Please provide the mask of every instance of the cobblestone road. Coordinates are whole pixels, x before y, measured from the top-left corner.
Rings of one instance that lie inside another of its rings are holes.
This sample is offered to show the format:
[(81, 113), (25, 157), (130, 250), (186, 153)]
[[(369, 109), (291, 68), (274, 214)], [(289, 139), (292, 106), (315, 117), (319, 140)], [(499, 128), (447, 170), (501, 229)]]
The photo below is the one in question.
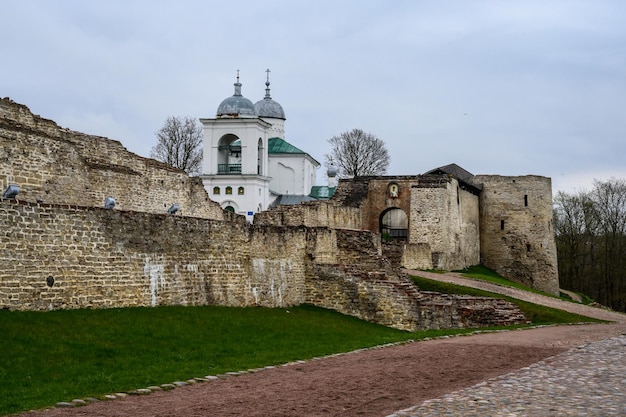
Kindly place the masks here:
[[(419, 405), (395, 413), (387, 417), (476, 416), (508, 417), (529, 416), (626, 416), (626, 334), (616, 337), (583, 345), (514, 372), (500, 376), (466, 389), (454, 392), (437, 399), (428, 400)], [(486, 282), (467, 279), (454, 274), (436, 274), (419, 271), (406, 271), (411, 274), (500, 293), (533, 302), (600, 319), (624, 323), (626, 315), (610, 311), (568, 302)]]
[(475, 416), (509, 417), (519, 416), (626, 416), (626, 334), (613, 338), (591, 343), (568, 351), (525, 368), (487, 381), (466, 389), (448, 394), (438, 399), (428, 400), (417, 406), (393, 414), (388, 417)]

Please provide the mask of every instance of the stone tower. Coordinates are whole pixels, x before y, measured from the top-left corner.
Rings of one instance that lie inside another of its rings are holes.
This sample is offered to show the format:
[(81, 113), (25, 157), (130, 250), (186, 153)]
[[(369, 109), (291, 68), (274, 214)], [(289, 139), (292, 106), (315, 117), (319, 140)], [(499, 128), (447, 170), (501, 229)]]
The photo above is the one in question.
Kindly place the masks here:
[(532, 175), (518, 176), (479, 175), (475, 177), (475, 183), (482, 183), (482, 191), (480, 195), (480, 249), (482, 264), (503, 276), (531, 287), (558, 296), (559, 290), (556, 245), (553, 226), (552, 190), (550, 178)]

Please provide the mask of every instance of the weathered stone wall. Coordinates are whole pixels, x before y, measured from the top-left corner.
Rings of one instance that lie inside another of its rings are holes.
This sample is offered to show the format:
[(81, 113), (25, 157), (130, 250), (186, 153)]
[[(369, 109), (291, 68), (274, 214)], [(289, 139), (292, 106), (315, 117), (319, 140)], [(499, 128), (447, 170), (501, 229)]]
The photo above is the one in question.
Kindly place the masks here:
[[(195, 305), (201, 304), (252, 305), (254, 300), (245, 284), (251, 275), (249, 257), (249, 235), (245, 221), (218, 221), (195, 218), (70, 206), (4, 201), (0, 203), (0, 222), (4, 225), (0, 245), (0, 307), (23, 310), (36, 310), (66, 308), (142, 306), (165, 304)], [(46, 281), (49, 276), (55, 280), (51, 287)]]
[(20, 185), (19, 200), (91, 207), (102, 207), (107, 196), (115, 197), (118, 209), (163, 213), (175, 202), (180, 206), (179, 214), (222, 220), (224, 215), (218, 204), (211, 201), (199, 179), (190, 177), (184, 172), (154, 160), (138, 156), (125, 149), (120, 142), (101, 137), (84, 134), (59, 127), (56, 123), (32, 114), (28, 108), (5, 98), (0, 100), (0, 186), (3, 191), (10, 184)]
[(422, 329), (465, 328), (471, 327), (504, 326), (527, 323), (525, 316), (515, 305), (505, 300), (486, 297), (481, 297), (445, 294), (422, 291), (419, 309), (418, 320)]
[(0, 309), (35, 310), (170, 305), (215, 305), (283, 307), (307, 303), (330, 308), (368, 320), (406, 330), (415, 330), (436, 322), (439, 327), (460, 327), (464, 316), (456, 304), (452, 309), (428, 311), (430, 307), (420, 304), (420, 292), (405, 276), (399, 275), (382, 255), (378, 235), (370, 232), (342, 229), (248, 225), (239, 215), (227, 221), (168, 215), (18, 201), (0, 200), (0, 222), (4, 225), (0, 247)]
[(308, 231), (305, 227), (289, 227), (263, 226), (255, 225), (251, 234), (250, 259), (252, 272), (246, 284), (254, 298), (254, 305), (269, 307), (296, 305), (305, 303), (305, 293), (307, 273), (309, 266), (307, 252), (309, 250)]
[[(227, 221), (114, 210), (0, 200), (0, 221), (4, 226), (0, 248), (0, 307), (21, 310), (38, 310), (68, 308), (178, 305), (289, 306), (305, 303), (306, 281), (313, 257), (330, 262), (349, 258), (349, 249), (336, 249), (337, 241), (331, 229), (312, 229), (301, 227), (250, 226), (238, 215)], [(54, 279), (52, 287), (47, 284), (48, 276)]]
[(475, 182), (484, 184), (480, 199), (480, 239), (482, 263), (505, 277), (542, 291), (557, 295), (559, 290), (556, 246), (553, 227), (552, 191), (550, 178), (538, 176), (507, 177), (492, 175), (480, 175), (475, 177)]
[(452, 270), (461, 269), (479, 263), (479, 208), (477, 196), (460, 188), (457, 180), (446, 176), (424, 176), (419, 183), (412, 187), (409, 229), (409, 240), (403, 261), (404, 266), (411, 269), (431, 269)]
[(328, 201), (315, 201), (313, 202), (307, 202), (296, 205), (282, 205), (269, 210), (255, 214), (254, 219), (254, 224), (265, 225), (290, 226), (325, 227), (342, 228), (361, 229), (362, 222), (361, 211), (353, 207), (338, 206)]
[(516, 305), (504, 300), (485, 297), (459, 296), (420, 291), (406, 275), (395, 270), (386, 258), (381, 256), (381, 244), (377, 234), (346, 230), (335, 230), (337, 255), (335, 259), (327, 259), (338, 263), (319, 262), (313, 263), (313, 270), (308, 279), (306, 289), (306, 302), (315, 305), (331, 309), (366, 320), (409, 331), (432, 329), (498, 326), (526, 323), (526, 318)]

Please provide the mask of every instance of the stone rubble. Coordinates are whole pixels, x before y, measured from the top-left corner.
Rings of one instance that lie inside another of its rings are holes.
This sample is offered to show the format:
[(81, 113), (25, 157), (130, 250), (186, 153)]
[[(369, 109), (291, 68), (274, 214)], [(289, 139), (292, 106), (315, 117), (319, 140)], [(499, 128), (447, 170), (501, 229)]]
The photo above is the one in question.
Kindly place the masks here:
[(419, 417), (446, 416), (480, 417), (557, 416), (626, 416), (626, 333), (625, 335), (583, 345), (514, 372), (494, 378), (471, 387), (445, 395), (439, 398), (428, 400), (419, 405), (392, 414), (386, 417)]

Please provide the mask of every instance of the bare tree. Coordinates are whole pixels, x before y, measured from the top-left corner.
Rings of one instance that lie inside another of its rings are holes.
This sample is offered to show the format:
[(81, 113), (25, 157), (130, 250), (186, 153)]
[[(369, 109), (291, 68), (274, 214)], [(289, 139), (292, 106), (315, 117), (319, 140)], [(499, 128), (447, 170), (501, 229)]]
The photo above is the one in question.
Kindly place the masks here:
[(619, 311), (626, 311), (626, 232), (626, 180), (613, 178), (605, 182), (596, 181), (592, 192), (582, 192), (576, 195), (570, 195), (559, 192), (555, 199), (555, 232), (556, 236), (560, 282), (563, 287), (583, 292), (599, 302)]
[(162, 128), (155, 133), (158, 141), (151, 151), (151, 157), (185, 171), (190, 175), (200, 174), (202, 162), (202, 127), (195, 118), (187, 117), (182, 118), (171, 116), (166, 119)]
[(338, 178), (347, 178), (360, 176), (377, 175), (381, 175), (386, 173), (390, 162), (390, 157), (385, 145), (384, 141), (371, 134), (367, 133), (360, 129), (353, 129), (338, 136), (334, 136), (328, 140), (332, 147), (331, 152), (325, 156), (327, 166), (333, 165), (338, 169)]

